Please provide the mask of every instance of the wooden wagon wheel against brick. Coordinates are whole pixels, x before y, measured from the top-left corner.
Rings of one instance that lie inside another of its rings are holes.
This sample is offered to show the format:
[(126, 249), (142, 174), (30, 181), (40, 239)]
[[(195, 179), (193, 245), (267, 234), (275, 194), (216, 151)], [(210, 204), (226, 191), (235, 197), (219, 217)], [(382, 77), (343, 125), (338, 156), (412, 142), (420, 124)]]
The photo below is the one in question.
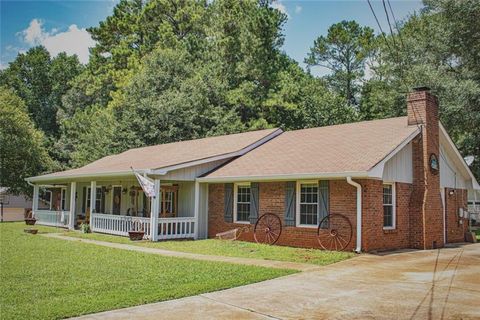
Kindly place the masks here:
[(328, 250), (342, 251), (350, 244), (353, 234), (353, 228), (351, 223), (349, 219), (345, 216), (341, 214), (334, 214), (336, 213), (325, 216), (320, 222), (317, 231), (317, 239), (319, 244), (323, 249)]
[[(322, 219), (317, 230), (317, 239), (319, 244), (323, 249), (328, 250), (342, 251), (350, 244), (353, 234), (353, 228), (349, 219), (345, 216), (341, 214), (329, 214)], [(254, 228), (254, 238), (257, 243), (260, 243), (274, 245), (279, 239), (283, 228), (281, 220), (276, 214), (266, 213), (259, 217)]]

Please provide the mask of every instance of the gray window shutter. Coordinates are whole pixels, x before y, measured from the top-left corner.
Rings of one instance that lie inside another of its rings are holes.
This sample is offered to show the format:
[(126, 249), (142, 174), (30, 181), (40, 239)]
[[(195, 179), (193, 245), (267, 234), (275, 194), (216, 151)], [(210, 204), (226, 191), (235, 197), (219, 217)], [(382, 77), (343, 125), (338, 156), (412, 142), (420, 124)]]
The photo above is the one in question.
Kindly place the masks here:
[(319, 182), (319, 186), (318, 190), (319, 194), (319, 219), (318, 223), (326, 216), (329, 214), (329, 181), (327, 180), (322, 180), (320, 181)]
[(286, 182), (285, 205), (284, 219), (286, 227), (287, 226), (295, 226), (296, 208), (296, 182), (294, 181), (289, 181), (291, 182)]
[(251, 224), (255, 224), (258, 218), (259, 214), (259, 184), (260, 183), (252, 182), (250, 186), (250, 213), (249, 217), (250, 221)]
[(233, 222), (233, 200), (234, 192), (233, 187), (234, 187), (233, 183), (228, 183), (224, 185), (224, 194), (225, 192), (224, 199), (224, 218), (225, 222)]

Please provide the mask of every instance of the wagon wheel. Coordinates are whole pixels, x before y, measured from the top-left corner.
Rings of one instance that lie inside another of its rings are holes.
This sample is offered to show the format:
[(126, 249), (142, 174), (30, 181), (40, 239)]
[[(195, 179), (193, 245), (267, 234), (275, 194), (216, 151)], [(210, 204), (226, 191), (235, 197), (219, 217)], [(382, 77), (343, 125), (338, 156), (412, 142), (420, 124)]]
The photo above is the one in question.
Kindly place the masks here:
[(317, 235), (317, 239), (321, 247), (326, 250), (330, 250), (341, 251), (345, 249), (350, 243), (352, 238), (353, 232), (352, 224), (348, 218), (341, 214), (329, 214), (321, 220), (318, 228)]
[(254, 238), (257, 243), (269, 244), (271, 245), (275, 244), (278, 240), (281, 234), (282, 230), (282, 226), (280, 218), (276, 215), (268, 213), (261, 216), (257, 221), (255, 225), (254, 232)]

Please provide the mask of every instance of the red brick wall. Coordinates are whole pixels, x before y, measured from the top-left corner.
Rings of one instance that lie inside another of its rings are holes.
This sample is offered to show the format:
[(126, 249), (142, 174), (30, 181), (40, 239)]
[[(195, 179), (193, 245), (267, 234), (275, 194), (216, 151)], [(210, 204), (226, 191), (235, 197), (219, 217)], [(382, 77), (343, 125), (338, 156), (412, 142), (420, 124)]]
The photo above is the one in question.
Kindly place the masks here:
[(362, 237), (363, 247), (365, 251), (398, 249), (410, 247), (409, 220), (409, 207), (412, 190), (412, 185), (405, 183), (395, 183), (395, 201), (396, 205), (395, 212), (395, 229), (391, 230), (384, 230), (383, 225), (383, 182), (376, 180), (366, 180), (362, 181), (363, 195), (363, 204)]
[[(459, 214), (459, 208), (467, 208), (467, 190), (449, 188), (445, 188), (445, 196), (446, 218), (446, 229), (447, 243), (462, 242), (464, 241), (465, 234), (468, 230), (468, 219), (460, 218), (458, 212)], [(454, 194), (450, 195), (450, 191), (454, 191)]]
[[(405, 248), (410, 246), (408, 228), (409, 228), (408, 211), (412, 188), (410, 184), (397, 183), (396, 188), (396, 230), (390, 231), (383, 230), (383, 187), (381, 181), (373, 180), (359, 180), (363, 189), (362, 249), (366, 251)], [(356, 231), (356, 188), (350, 185), (344, 180), (333, 180), (329, 182), (330, 196), (330, 212), (343, 214), (349, 218), (353, 227), (352, 241), (346, 250), (355, 249)], [(244, 224), (228, 223), (224, 221), (224, 184), (210, 184), (209, 189), (209, 237), (213, 238), (218, 233), (238, 227), (244, 227)], [(259, 184), (259, 206), (260, 214), (271, 213), (278, 215), (283, 222), (285, 199), (285, 182), (267, 182)], [(310, 248), (320, 248), (316, 235), (316, 228), (284, 227), (277, 245), (283, 245)], [(242, 233), (241, 240), (253, 241), (253, 224), (249, 233)]]
[(425, 249), (432, 248), (434, 244), (438, 247), (443, 246), (443, 208), (440, 191), (440, 174), (431, 172), (430, 167), (430, 155), (435, 154), (439, 159), (439, 124), (438, 103), (436, 97), (432, 95), (427, 91), (417, 91), (409, 94), (407, 101), (408, 122), (410, 125), (423, 124), (421, 136), (413, 140), (412, 146), (413, 158), (413, 192), (410, 204), (410, 223), (411, 245), (414, 248)]

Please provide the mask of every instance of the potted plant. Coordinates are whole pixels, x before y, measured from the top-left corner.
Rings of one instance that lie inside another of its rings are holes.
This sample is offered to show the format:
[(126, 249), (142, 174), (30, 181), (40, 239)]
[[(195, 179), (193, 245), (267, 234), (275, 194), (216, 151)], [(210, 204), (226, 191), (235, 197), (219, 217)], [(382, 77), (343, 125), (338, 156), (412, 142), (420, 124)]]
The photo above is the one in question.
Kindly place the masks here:
[(143, 226), (140, 220), (132, 220), (131, 224), (131, 228), (128, 233), (129, 233), (129, 236), (130, 240), (135, 241), (137, 241), (142, 240), (145, 234), (144, 229), (143, 231)]
[(90, 233), (91, 231), (89, 224), (87, 223), (82, 222), (80, 226), (80, 229), (82, 233)]
[(25, 221), (26, 225), (35, 225), (36, 221), (36, 220), (32, 215), (32, 210), (28, 210), (25, 214)]

